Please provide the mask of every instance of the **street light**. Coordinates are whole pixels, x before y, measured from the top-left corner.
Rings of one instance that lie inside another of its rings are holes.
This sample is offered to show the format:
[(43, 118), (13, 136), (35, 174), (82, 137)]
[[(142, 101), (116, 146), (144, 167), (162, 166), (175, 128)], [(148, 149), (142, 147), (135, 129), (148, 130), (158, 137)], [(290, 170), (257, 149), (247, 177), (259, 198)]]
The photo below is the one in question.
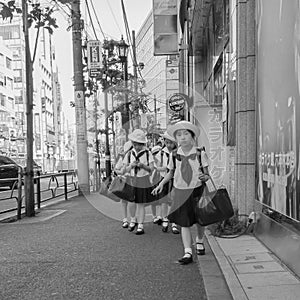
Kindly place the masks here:
[(117, 45), (117, 48), (118, 56), (121, 62), (126, 62), (127, 60), (129, 48), (129, 46), (124, 40), (122, 35), (121, 38), (121, 39)]

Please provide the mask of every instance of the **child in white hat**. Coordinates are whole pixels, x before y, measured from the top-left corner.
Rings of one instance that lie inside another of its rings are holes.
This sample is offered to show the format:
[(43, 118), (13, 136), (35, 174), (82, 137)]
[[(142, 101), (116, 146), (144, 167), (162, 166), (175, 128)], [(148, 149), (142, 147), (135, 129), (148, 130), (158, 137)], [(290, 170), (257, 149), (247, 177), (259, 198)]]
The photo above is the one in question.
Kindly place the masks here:
[[(154, 168), (154, 161), (152, 153), (146, 148), (147, 140), (145, 133), (140, 129), (135, 129), (128, 137), (131, 141), (133, 145), (133, 149), (126, 154), (124, 158), (123, 163), (125, 168), (125, 172), (131, 173), (129, 174), (135, 177), (135, 198), (136, 208), (130, 202), (129, 206), (129, 210), (131, 215), (131, 220), (128, 229), (129, 231), (133, 231), (137, 224), (137, 229), (136, 234), (139, 235), (144, 234), (144, 229), (143, 225), (145, 217), (145, 204), (152, 202), (153, 198), (151, 194), (151, 190), (150, 175)], [(137, 213), (137, 220), (135, 217), (135, 213)]]
[[(123, 152), (119, 153), (119, 155), (117, 159), (117, 162), (115, 166), (114, 171), (117, 175), (123, 175), (125, 170), (123, 166), (123, 161), (124, 157), (128, 151), (130, 151), (133, 147), (132, 142), (130, 141), (126, 141), (123, 147)], [(128, 213), (127, 215), (128, 207), (128, 203), (127, 201), (122, 199), (121, 201), (122, 209), (123, 220), (122, 221), (122, 227), (124, 228), (128, 228), (129, 224), (128, 219)]]
[[(159, 156), (161, 152), (162, 148), (160, 145), (155, 145), (151, 150), (154, 160), (154, 170), (151, 175), (150, 180), (153, 186), (157, 185), (161, 179), (160, 173), (157, 168), (159, 167)], [(160, 203), (157, 202), (159, 201), (154, 201), (151, 205), (151, 209), (153, 221), (154, 225), (155, 224), (161, 225), (162, 221), (161, 212), (161, 207)]]
[(203, 192), (204, 184), (209, 178), (208, 167), (208, 161), (207, 156), (204, 151), (200, 151), (201, 161), (201, 166), (199, 160), (199, 151), (195, 146), (195, 140), (200, 134), (200, 129), (190, 122), (186, 121), (180, 121), (169, 128), (169, 132), (176, 140), (179, 146), (178, 150), (172, 154), (172, 159), (170, 159), (168, 167), (169, 171), (159, 185), (151, 193), (156, 194), (162, 191), (164, 185), (173, 178), (172, 202), (170, 214), (168, 216), (169, 220), (181, 226), (181, 233), (184, 250), (184, 256), (178, 260), (180, 264), (188, 264), (193, 262), (192, 251), (192, 242), (191, 227), (195, 224), (197, 225), (196, 248), (197, 254), (201, 255), (205, 254), (205, 250), (203, 242), (204, 228), (197, 223), (195, 212), (195, 207)]
[[(167, 129), (161, 136), (165, 145), (161, 151), (161, 155), (159, 155), (159, 161), (157, 169), (160, 171), (161, 178), (165, 177), (167, 170), (172, 151), (177, 148), (177, 144), (175, 138), (169, 134)], [(168, 215), (170, 208), (171, 201), (170, 194), (172, 187), (172, 180), (164, 185), (163, 190), (159, 197), (161, 198), (160, 203), (161, 203), (162, 225), (162, 231), (167, 233), (169, 225)], [(172, 233), (179, 234), (178, 226), (174, 223), (172, 223), (171, 228)]]

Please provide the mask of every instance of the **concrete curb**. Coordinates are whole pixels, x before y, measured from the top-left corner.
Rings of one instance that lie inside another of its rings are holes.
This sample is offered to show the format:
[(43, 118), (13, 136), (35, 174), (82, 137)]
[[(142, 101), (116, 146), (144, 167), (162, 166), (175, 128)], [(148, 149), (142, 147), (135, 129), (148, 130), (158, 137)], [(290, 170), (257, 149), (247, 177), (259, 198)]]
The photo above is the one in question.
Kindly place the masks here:
[(210, 231), (206, 229), (205, 234), (205, 235), (214, 255), (216, 255), (215, 256), (222, 271), (230, 291), (234, 300), (247, 300), (249, 299), (246, 294), (240, 282), (235, 273), (234, 269), (221, 248), (218, 243), (216, 239), (211, 233)]

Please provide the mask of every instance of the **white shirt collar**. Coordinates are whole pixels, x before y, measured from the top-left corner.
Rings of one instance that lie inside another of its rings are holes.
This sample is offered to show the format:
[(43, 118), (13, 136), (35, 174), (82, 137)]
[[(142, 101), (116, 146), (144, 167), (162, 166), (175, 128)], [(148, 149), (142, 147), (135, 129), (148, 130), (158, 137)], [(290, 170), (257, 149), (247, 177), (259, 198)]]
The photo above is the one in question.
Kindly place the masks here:
[(161, 150), (164, 152), (168, 154), (170, 154), (170, 152), (167, 147), (165, 147)]
[(188, 156), (192, 154), (197, 153), (197, 151), (196, 147), (193, 146), (189, 153), (188, 154), (184, 154), (184, 153), (181, 147), (180, 146), (177, 152), (179, 154), (184, 156)]
[(134, 151), (135, 155), (137, 155), (142, 152), (146, 150), (148, 148), (144, 147), (142, 147), (144, 148), (137, 153), (137, 152), (134, 147), (132, 150)]

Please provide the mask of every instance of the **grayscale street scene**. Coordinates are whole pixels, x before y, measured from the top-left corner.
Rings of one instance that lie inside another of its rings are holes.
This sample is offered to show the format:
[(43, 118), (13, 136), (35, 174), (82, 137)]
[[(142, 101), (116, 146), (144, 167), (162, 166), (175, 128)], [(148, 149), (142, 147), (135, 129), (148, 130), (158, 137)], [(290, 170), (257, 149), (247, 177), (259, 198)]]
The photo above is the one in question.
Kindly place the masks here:
[(2, 0), (0, 7), (0, 300), (23, 299), (106, 300), (195, 300), (299, 300), (300, 291), (300, 4), (297, 0), (8, 0)]

